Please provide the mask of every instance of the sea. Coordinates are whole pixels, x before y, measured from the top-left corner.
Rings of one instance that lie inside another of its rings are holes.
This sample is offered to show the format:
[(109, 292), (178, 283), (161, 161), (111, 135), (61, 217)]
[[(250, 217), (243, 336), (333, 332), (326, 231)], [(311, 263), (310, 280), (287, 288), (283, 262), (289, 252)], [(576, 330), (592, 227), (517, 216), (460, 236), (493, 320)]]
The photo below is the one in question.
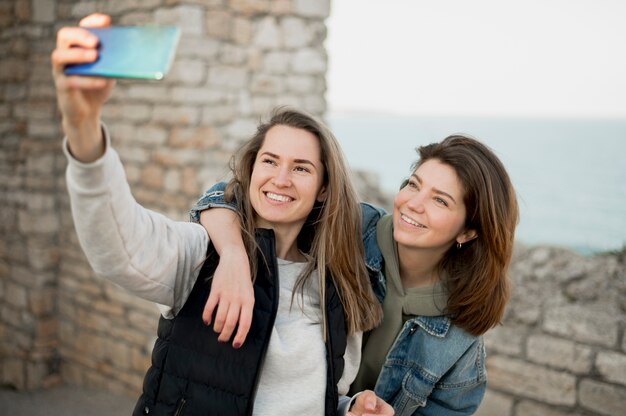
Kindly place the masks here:
[(565, 247), (586, 255), (602, 252), (622, 250), (626, 245), (626, 119), (581, 119), (457, 117), (437, 117), (348, 113), (331, 113), (326, 118), (331, 128), (338, 138), (352, 168), (372, 172), (378, 177), (380, 187), (393, 195), (404, 178), (410, 175), (410, 167), (417, 157), (415, 147), (439, 141), (453, 133), (467, 133), (479, 139), (493, 150), (503, 162), (515, 187), (520, 207), (520, 222), (516, 231), (516, 239), (527, 246), (544, 245)]

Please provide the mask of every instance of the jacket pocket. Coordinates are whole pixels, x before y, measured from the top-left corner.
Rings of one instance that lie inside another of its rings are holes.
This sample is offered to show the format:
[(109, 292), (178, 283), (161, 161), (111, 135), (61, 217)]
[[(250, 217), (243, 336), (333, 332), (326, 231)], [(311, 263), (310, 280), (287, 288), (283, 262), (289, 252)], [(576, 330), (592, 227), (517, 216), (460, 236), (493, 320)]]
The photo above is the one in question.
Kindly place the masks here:
[(417, 367), (407, 367), (400, 364), (393, 364), (387, 363), (382, 374), (377, 383), (376, 392), (379, 396), (388, 402), (394, 408), (396, 416), (407, 416), (412, 415), (420, 408), (426, 405), (427, 399), (432, 391), (437, 380), (435, 376)]

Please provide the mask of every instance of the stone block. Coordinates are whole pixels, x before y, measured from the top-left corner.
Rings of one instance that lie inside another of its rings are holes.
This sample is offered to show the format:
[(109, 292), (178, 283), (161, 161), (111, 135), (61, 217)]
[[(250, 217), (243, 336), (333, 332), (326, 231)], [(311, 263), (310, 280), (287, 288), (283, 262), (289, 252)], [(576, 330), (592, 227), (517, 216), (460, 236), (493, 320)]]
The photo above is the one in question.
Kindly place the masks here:
[(132, 85), (127, 88), (126, 93), (127, 98), (131, 100), (142, 100), (151, 103), (158, 103), (169, 102), (169, 95), (166, 86), (163, 84), (153, 85), (155, 84), (145, 85), (137, 84), (139, 85)]
[(107, 353), (106, 360), (113, 365), (116, 369), (124, 371), (130, 369), (131, 365), (131, 348), (126, 344), (115, 339), (109, 338), (106, 349)]
[(247, 16), (265, 13), (270, 11), (271, 0), (229, 0), (229, 8), (237, 12)]
[(310, 46), (313, 37), (312, 33), (304, 19), (296, 17), (285, 17), (281, 22), (280, 26), (282, 34), (283, 43), (286, 48), (293, 49), (301, 48), (306, 46)]
[(196, 128), (174, 128), (167, 143), (170, 146), (177, 148), (206, 149), (215, 149), (221, 142), (221, 141), (215, 129), (211, 127), (200, 127)]
[(555, 307), (548, 309), (544, 316), (543, 329), (548, 332), (586, 343), (611, 347), (616, 345), (618, 340), (618, 317), (614, 314), (605, 309), (595, 306), (582, 307), (579, 305), (567, 305)]
[(222, 48), (220, 56), (220, 63), (226, 65), (230, 65), (245, 66), (249, 58), (249, 54), (248, 50), (244, 47), (237, 45), (225, 44)]
[(226, 100), (226, 94), (222, 91), (217, 91), (205, 86), (201, 87), (174, 87), (171, 91), (171, 98), (173, 103), (190, 104), (194, 103), (206, 105), (207, 104), (216, 104)]
[(285, 91), (285, 86), (284, 77), (273, 75), (258, 74), (253, 76), (250, 87), (250, 91), (254, 96), (255, 94), (262, 95), (278, 95)]
[(161, 166), (154, 164), (149, 164), (142, 170), (140, 181), (141, 185), (147, 188), (152, 189), (161, 189), (163, 186), (163, 176), (164, 174), (163, 169)]
[(201, 6), (193, 5), (182, 5), (171, 8), (158, 9), (155, 13), (155, 23), (163, 25), (174, 25), (180, 27), (182, 35), (200, 35), (204, 34), (204, 12)]
[(283, 51), (272, 51), (274, 52), (269, 52), (264, 55), (262, 66), (262, 71), (271, 74), (287, 74), (291, 60), (291, 54)]
[(248, 77), (247, 69), (234, 66), (216, 66), (209, 69), (208, 82), (209, 87), (213, 87), (229, 89), (241, 89), (247, 87)]
[(523, 346), (524, 338), (527, 332), (526, 328), (522, 326), (517, 326), (509, 324), (506, 324), (492, 329), (487, 332), (484, 337), (486, 349), (489, 355), (493, 352), (511, 355), (521, 355)]
[(512, 415), (513, 403), (513, 398), (490, 390), (487, 390), (483, 399), (476, 413), (476, 416), (508, 416)]
[(255, 120), (249, 119), (238, 119), (229, 124), (227, 128), (227, 133), (231, 138), (243, 140), (247, 139), (253, 135), (256, 130), (257, 124)]
[(274, 17), (268, 16), (263, 19), (258, 23), (253, 35), (252, 44), (257, 47), (265, 50), (272, 49), (278, 49), (281, 45), (282, 42), (280, 29)]
[[(165, 128), (149, 125), (138, 127), (135, 131), (135, 135), (134, 139), (135, 144), (141, 144), (152, 148), (163, 145), (167, 141), (168, 133)], [(168, 121), (184, 121), (188, 119), (193, 120), (196, 116), (192, 110), (188, 112), (184, 109), (173, 110), (173, 108), (168, 116)], [(165, 107), (156, 107), (154, 113), (153, 118), (163, 115), (164, 118), (167, 112)], [(159, 121), (163, 121), (160, 118)]]
[(233, 24), (231, 36), (233, 42), (238, 45), (250, 45), (253, 35), (253, 26), (252, 22), (248, 19), (237, 17), (233, 20)]
[(608, 381), (620, 384), (626, 386), (626, 354), (609, 351), (601, 351), (597, 353), (596, 362), (596, 368), (604, 378)]
[[(200, 118), (200, 111), (197, 107), (187, 106), (176, 107), (161, 105), (157, 105), (153, 111), (152, 120), (156, 123), (164, 125), (193, 125), (197, 124)], [(163, 134), (165, 134), (165, 138), (167, 138), (167, 134), (160, 128), (159, 143), (164, 143)]]
[(106, 2), (107, 6), (106, 10), (109, 14), (116, 15), (123, 14), (131, 10), (149, 10), (153, 9), (161, 4), (161, 0), (134, 0), (133, 2), (129, 2), (125, 0), (109, 0)]
[(213, 10), (206, 12), (206, 30), (207, 34), (210, 38), (214, 38), (226, 40), (230, 38), (233, 25), (233, 17), (231, 13), (225, 10)]
[(286, 80), (286, 84), (288, 92), (298, 93), (302, 93), (323, 92), (318, 87), (320, 83), (315, 76), (299, 75), (292, 76), (288, 76)]
[(325, 18), (329, 16), (330, 12), (330, 0), (319, 0), (315, 1), (305, 0), (293, 0), (293, 12), (298, 15), (306, 17), (312, 17)]
[(325, 74), (327, 68), (327, 64), (325, 52), (321, 49), (303, 48), (294, 53), (292, 60), (291, 67), (296, 74), (314, 74), (321, 75)]
[(576, 401), (576, 378), (569, 374), (564, 372), (552, 370), (517, 359), (496, 356), (487, 358), (487, 368), (489, 375), (489, 387), (497, 390), (547, 403), (558, 405), (574, 405)]
[(187, 35), (181, 37), (177, 50), (177, 55), (176, 60), (183, 58), (201, 58), (207, 62), (213, 62), (220, 52), (222, 45), (220, 41), (213, 39), (207, 39), (206, 37), (192, 36)]
[(527, 400), (523, 400), (515, 406), (515, 416), (580, 416), (580, 413), (569, 410), (558, 410), (553, 407), (551, 407), (536, 403)]
[(49, 316), (55, 311), (56, 297), (57, 292), (53, 289), (47, 288), (46, 289), (36, 290), (31, 290), (28, 295), (30, 308), (29, 308), (31, 312), (34, 316), (39, 317)]
[(167, 76), (168, 83), (177, 83), (185, 85), (197, 85), (205, 79), (206, 73), (206, 63), (202, 61), (194, 59), (178, 59), (180, 60), (175, 60)]
[(6, 358), (1, 362), (2, 366), (2, 370), (0, 374), (2, 374), (2, 384), (12, 386), (19, 390), (23, 390), (26, 386), (25, 362), (23, 360), (15, 359), (10, 359)]
[(56, 6), (57, 2), (53, 1), (32, 1), (32, 19), (34, 22), (45, 23), (51, 23), (55, 21), (56, 17)]
[(578, 394), (580, 405), (585, 408), (598, 414), (609, 416), (622, 415), (626, 406), (626, 389), (589, 379), (584, 379), (579, 383)]
[(568, 340), (553, 337), (545, 335), (533, 335), (528, 338), (527, 345), (527, 356), (532, 361), (541, 364), (545, 364), (554, 368), (565, 369), (578, 374), (583, 374), (587, 373), (591, 370), (592, 362), (592, 349)]
[(7, 281), (5, 287), (5, 291), (6, 295), (4, 301), (13, 306), (17, 308), (23, 309), (27, 308), (28, 304), (27, 292), (26, 288), (13, 282)]
[(130, 311), (127, 316), (128, 321), (133, 327), (138, 329), (145, 333), (156, 333), (159, 316), (154, 314), (145, 314), (141, 312), (134, 311)]

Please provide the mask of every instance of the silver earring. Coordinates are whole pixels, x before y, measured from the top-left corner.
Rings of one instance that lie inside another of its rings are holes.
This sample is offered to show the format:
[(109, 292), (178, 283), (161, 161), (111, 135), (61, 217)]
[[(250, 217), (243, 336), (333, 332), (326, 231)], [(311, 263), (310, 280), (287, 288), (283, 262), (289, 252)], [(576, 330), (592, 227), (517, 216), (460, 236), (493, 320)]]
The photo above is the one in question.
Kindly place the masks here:
[(457, 249), (461, 249), (462, 247), (462, 243), (458, 242), (457, 243)]

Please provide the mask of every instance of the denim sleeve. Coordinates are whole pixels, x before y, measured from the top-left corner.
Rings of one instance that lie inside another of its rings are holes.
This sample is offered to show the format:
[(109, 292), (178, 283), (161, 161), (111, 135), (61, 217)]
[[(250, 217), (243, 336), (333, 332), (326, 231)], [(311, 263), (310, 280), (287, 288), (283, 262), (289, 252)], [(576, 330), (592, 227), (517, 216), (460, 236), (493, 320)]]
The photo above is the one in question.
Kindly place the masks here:
[(229, 202), (225, 201), (224, 192), (226, 188), (226, 182), (219, 182), (210, 188), (203, 194), (189, 212), (190, 222), (200, 223), (200, 215), (202, 211), (212, 208), (227, 208), (235, 211), (237, 210), (235, 202)]

